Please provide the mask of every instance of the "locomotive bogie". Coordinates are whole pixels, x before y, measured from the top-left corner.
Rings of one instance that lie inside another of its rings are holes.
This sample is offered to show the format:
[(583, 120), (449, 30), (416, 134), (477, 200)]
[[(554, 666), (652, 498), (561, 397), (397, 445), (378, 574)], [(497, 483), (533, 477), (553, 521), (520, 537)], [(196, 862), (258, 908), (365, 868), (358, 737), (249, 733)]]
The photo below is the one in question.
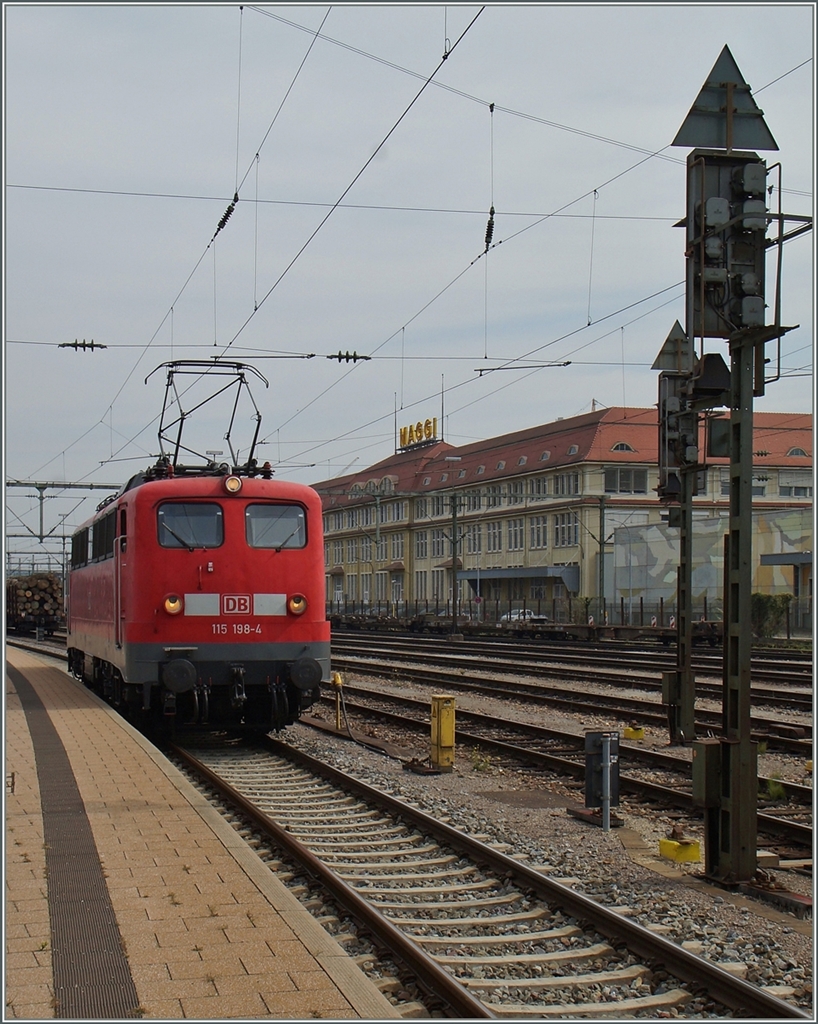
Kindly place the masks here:
[(203, 473), (193, 476), (141, 481), (126, 490), (74, 535), (69, 583), (69, 664), (73, 672), (135, 718), (158, 717), (214, 728), (237, 727), (267, 732), (284, 728), (320, 697), (320, 682), (330, 679), (330, 635), (324, 609), (323, 545), (320, 500), (310, 488), (278, 481)]

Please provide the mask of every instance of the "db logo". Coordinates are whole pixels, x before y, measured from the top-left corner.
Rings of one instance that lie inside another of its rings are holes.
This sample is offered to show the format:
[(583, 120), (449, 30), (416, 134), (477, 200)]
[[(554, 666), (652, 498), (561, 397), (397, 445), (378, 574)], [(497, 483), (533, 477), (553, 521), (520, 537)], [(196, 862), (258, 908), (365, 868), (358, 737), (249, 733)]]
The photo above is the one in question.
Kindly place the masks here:
[(251, 599), (249, 595), (222, 595), (222, 614), (249, 614), (251, 609)]

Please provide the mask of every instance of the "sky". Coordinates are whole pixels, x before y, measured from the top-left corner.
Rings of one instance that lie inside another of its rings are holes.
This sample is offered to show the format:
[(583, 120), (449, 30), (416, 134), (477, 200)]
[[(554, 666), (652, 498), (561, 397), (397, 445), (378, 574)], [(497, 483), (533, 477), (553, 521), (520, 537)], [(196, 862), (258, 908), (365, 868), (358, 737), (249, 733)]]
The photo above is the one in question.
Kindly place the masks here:
[[(686, 149), (670, 145), (726, 43), (780, 148), (762, 156), (781, 165), (781, 203), (787, 215), (812, 215), (814, 175), (815, 5), (787, 3), (399, 5), (16, 4), (4, 4), (4, 450), (5, 480), (120, 484), (156, 459), (168, 361), (227, 359), (252, 366), (228, 439), (242, 461), (253, 437), (255, 404), (262, 416), (257, 453), (283, 478), (312, 483), (367, 467), (394, 452), (397, 428), (436, 415), (446, 442), (464, 444), (605, 406), (655, 406), (659, 378), (651, 366), (676, 319), (684, 323), (684, 230)], [(783, 247), (782, 322), (801, 325), (781, 342), (781, 377), (754, 406), (759, 411), (812, 412), (815, 240), (809, 231)], [(4, 515), (8, 552), (60, 552), (61, 538), (90, 516), (106, 491), (47, 490), (42, 519), (51, 538), (40, 544), (37, 491), (6, 487)], [(195, 373), (176, 378), (186, 422), (183, 440), (197, 451), (226, 451), (233, 391), (197, 409), (215, 383)], [(341, 351), (371, 357), (354, 363), (327, 358)], [(59, 347), (93, 339), (95, 350)], [(490, 249), (486, 242), (490, 208), (495, 210)], [(708, 343), (727, 358), (726, 342)]]

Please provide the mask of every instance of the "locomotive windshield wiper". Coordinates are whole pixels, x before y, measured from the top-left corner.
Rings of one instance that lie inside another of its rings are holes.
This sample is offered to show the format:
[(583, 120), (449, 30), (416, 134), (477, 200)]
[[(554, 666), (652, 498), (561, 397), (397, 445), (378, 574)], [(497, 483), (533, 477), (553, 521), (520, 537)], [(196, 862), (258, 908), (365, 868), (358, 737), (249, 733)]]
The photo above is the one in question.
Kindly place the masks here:
[(301, 527), (301, 523), (299, 521), (291, 532), (280, 544), (275, 547), (275, 552), (280, 553), (283, 548), (294, 535), (299, 531)]
[(195, 550), (194, 546), (183, 540), (169, 525), (163, 518), (162, 524), (169, 533), (184, 547), (188, 548), (189, 552), (193, 553)]

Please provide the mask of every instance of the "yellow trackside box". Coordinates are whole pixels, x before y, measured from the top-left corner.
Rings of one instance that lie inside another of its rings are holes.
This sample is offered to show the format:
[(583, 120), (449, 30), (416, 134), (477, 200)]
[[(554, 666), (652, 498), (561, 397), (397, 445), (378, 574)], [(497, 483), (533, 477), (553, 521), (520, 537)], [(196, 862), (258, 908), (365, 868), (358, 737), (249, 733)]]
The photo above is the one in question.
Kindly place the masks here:
[(442, 770), (449, 771), (453, 769), (455, 752), (455, 698), (443, 695), (436, 695), (432, 697), (431, 721), (431, 761), (433, 765)]

